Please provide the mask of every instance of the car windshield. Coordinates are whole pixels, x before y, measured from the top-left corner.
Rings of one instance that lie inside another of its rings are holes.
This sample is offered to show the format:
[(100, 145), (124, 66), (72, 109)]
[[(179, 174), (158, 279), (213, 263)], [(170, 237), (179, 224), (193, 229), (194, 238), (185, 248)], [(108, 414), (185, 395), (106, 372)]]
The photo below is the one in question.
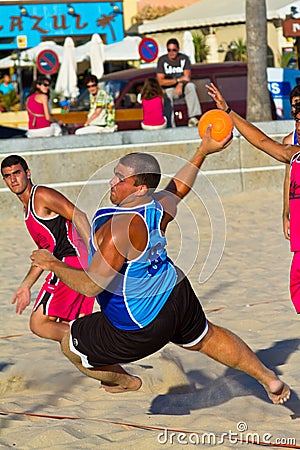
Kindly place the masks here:
[(99, 84), (100, 88), (111, 94), (115, 100), (117, 99), (127, 83), (127, 81), (121, 80), (109, 80), (105, 81), (101, 81)]

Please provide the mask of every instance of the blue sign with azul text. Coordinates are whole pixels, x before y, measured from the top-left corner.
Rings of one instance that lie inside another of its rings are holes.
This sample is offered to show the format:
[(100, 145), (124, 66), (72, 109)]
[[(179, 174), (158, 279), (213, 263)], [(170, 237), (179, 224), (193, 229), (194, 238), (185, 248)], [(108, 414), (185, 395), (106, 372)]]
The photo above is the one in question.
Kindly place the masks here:
[(20, 35), (27, 36), (27, 44), (28, 48), (36, 46), (43, 40), (52, 40), (56, 37), (77, 36), (84, 36), (96, 33), (100, 34), (105, 44), (109, 44), (120, 41), (124, 38), (124, 30), (122, 2), (87, 2), (77, 3), (49, 3), (13, 5), (0, 5), (0, 49), (13, 49), (17, 48), (17, 37)]

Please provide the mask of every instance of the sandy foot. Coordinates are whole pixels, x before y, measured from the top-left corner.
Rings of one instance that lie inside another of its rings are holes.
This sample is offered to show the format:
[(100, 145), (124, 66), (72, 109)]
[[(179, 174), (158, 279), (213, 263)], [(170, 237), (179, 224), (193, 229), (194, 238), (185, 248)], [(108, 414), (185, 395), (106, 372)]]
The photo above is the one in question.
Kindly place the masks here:
[(100, 388), (102, 388), (106, 391), (110, 393), (123, 393), (132, 391), (136, 391), (140, 389), (142, 385), (142, 380), (138, 377), (134, 376), (130, 377), (132, 378), (130, 385), (125, 387), (121, 385), (111, 385), (101, 382)]
[(282, 404), (288, 401), (290, 397), (290, 390), (289, 386), (284, 383), (280, 380), (276, 380), (272, 381), (268, 387), (264, 386), (267, 392), (269, 397), (274, 404)]

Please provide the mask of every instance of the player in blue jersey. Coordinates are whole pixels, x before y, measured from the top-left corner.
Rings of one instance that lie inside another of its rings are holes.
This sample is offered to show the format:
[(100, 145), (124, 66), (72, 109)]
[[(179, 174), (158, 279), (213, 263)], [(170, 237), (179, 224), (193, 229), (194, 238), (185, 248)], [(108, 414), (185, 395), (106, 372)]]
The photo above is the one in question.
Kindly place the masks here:
[(73, 321), (68, 334), (62, 341), (62, 349), (65, 355), (85, 374), (100, 381), (105, 390), (112, 392), (138, 391), (142, 383), (140, 378), (127, 373), (120, 364), (135, 361), (154, 353), (170, 342), (192, 351), (199, 351), (224, 364), (242, 371), (253, 377), (264, 386), (271, 400), (276, 404), (285, 402), (289, 398), (290, 390), (271, 370), (264, 366), (248, 346), (238, 337), (229, 331), (215, 325), (207, 320), (198, 299), (185, 275), (176, 267), (167, 255), (165, 233), (167, 226), (175, 217), (177, 205), (189, 192), (206, 155), (221, 150), (229, 140), (229, 136), (220, 143), (211, 140), (209, 127), (196, 153), (176, 174), (164, 191), (154, 192), (159, 183), (161, 175), (159, 164), (153, 156), (143, 153), (132, 153), (121, 158), (115, 168), (111, 183), (110, 197), (113, 207), (98, 209), (93, 220), (90, 245), (93, 256), (87, 271), (75, 269), (58, 260), (46, 250), (34, 251), (31, 257), (34, 265), (52, 271), (70, 287), (89, 296), (96, 296), (102, 310)]

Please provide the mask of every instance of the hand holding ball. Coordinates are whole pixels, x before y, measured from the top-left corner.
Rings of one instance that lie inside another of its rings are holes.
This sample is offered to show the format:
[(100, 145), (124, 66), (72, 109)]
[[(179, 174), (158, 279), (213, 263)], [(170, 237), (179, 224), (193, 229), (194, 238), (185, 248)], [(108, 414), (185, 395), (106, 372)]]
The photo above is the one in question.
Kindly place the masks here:
[(212, 109), (203, 114), (198, 124), (198, 131), (201, 138), (203, 138), (206, 132), (207, 128), (210, 124), (212, 125), (211, 132), (211, 138), (219, 142), (221, 141), (231, 134), (234, 126), (231, 117), (224, 111), (216, 109)]

